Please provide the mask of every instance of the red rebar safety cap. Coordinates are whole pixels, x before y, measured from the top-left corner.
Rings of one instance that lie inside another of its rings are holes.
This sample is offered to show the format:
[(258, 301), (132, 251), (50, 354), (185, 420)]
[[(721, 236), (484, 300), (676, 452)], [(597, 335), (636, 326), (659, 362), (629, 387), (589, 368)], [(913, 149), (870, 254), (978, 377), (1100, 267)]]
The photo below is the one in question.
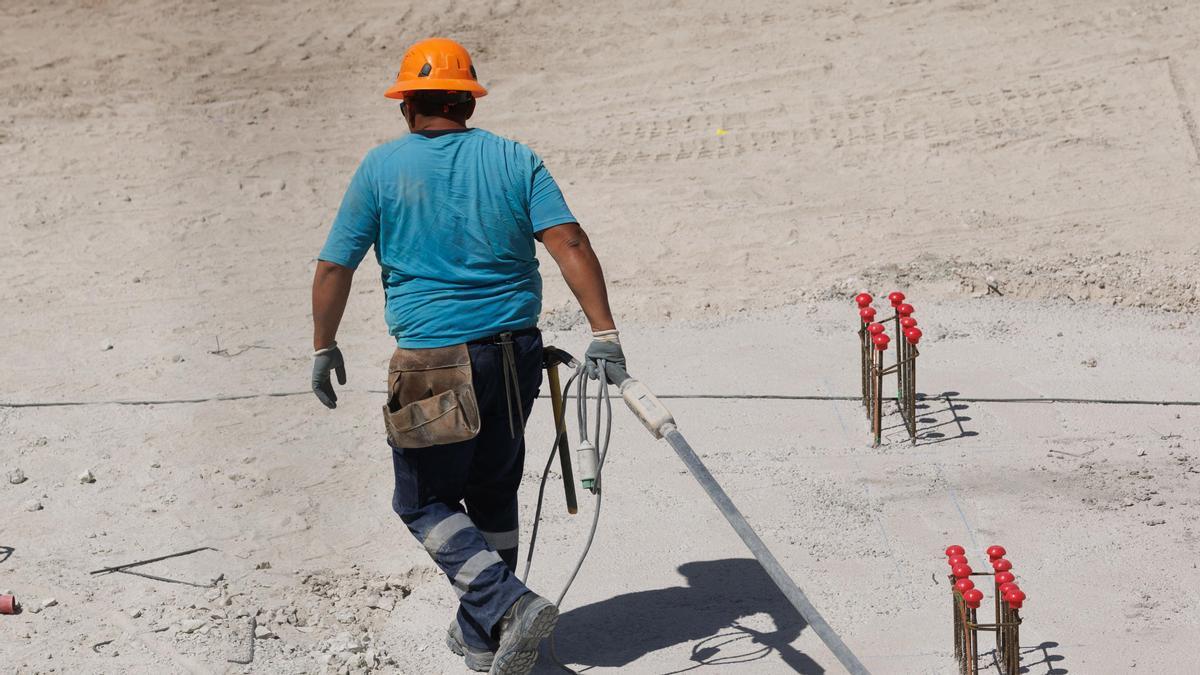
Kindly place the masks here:
[(945, 549), (945, 555), (949, 557), (950, 556), (962, 555), (965, 553), (965, 549), (961, 546), (957, 545), (951, 545)]
[(1004, 595), (1004, 600), (1012, 607), (1019, 610), (1027, 596), (1024, 592), (1019, 589), (1014, 589)]
[(910, 316), (906, 317), (902, 317), (900, 320), (900, 324), (902, 328), (911, 328), (917, 326), (917, 320)]
[(966, 564), (955, 565), (952, 571), (953, 576), (960, 579), (968, 577), (973, 573), (972, 568)]
[(990, 560), (995, 560), (1001, 558), (1006, 554), (1006, 549), (1003, 547), (998, 545), (994, 545), (988, 548), (986, 552)]
[(869, 306), (873, 300), (872, 296), (866, 293), (862, 293), (855, 297), (855, 301), (860, 308), (863, 308)]
[(952, 568), (958, 565), (968, 564), (968, 560), (965, 556), (961, 555), (955, 555), (949, 557), (947, 561), (950, 567)]
[(1012, 563), (1004, 558), (1000, 558), (990, 561), (995, 572), (1005, 572), (1012, 569)]
[(915, 310), (912, 305), (908, 304), (900, 304), (897, 308), (897, 314), (902, 317), (909, 316), (915, 312)]
[(912, 327), (904, 330), (904, 337), (912, 344), (918, 344), (924, 333), (918, 328)]
[(877, 335), (882, 333), (886, 330), (884, 325), (880, 323), (872, 323), (867, 326), (867, 331), (873, 335)]
[(1008, 593), (1015, 589), (1019, 590), (1018, 585), (1014, 582), (1007, 582), (1000, 585), (998, 590), (1000, 591), (1002, 597)]
[(865, 321), (869, 322), (873, 321), (876, 315), (876, 310), (872, 307), (867, 306), (862, 308), (859, 312), (859, 316)]
[(887, 295), (892, 307), (897, 307), (904, 301), (906, 297), (904, 293), (898, 291), (895, 291)]
[(968, 578), (960, 578), (954, 584), (954, 588), (957, 592), (962, 593), (970, 590), (974, 588), (974, 583)]
[(973, 608), (979, 608), (980, 605), (983, 598), (983, 593), (977, 589), (972, 589), (963, 593), (962, 596), (968, 607)]
[(1003, 587), (1003, 585), (1014, 582), (1015, 578), (1014, 574), (1006, 571), (995, 574), (995, 581), (998, 586)]
[(891, 339), (885, 334), (879, 333), (872, 336), (872, 341), (878, 351), (882, 351), (886, 350)]

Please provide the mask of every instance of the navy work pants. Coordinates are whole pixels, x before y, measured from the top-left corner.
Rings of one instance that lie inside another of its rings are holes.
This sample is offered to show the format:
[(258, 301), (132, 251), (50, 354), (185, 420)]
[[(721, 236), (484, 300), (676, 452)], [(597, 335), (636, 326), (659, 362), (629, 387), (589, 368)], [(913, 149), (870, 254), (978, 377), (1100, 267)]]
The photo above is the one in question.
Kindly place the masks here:
[(529, 589), (515, 576), (519, 536), (517, 492), (522, 476), (525, 450), (522, 429), (538, 393), (542, 378), (542, 339), (537, 332), (513, 337), (520, 401), (512, 400), (511, 428), (503, 372), (502, 346), (491, 344), (469, 344), (473, 382), (479, 406), (481, 423), (479, 435), (468, 441), (416, 449), (392, 448), (395, 480), (393, 508), (451, 582), (460, 600), (457, 618), (466, 642), (474, 648), (496, 648), (495, 627), (508, 608)]

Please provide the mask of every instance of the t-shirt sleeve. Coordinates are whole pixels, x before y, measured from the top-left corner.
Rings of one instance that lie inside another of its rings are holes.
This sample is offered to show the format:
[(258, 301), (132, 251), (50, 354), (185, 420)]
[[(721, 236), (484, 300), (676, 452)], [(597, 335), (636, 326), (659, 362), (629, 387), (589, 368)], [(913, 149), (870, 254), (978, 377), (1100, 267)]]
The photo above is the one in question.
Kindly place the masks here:
[(356, 269), (369, 249), (377, 240), (379, 232), (379, 211), (374, 182), (371, 178), (367, 156), (360, 165), (351, 180), (325, 243), (317, 259), (352, 269)]
[(539, 157), (532, 155), (532, 164), (531, 189), (529, 204), (530, 218), (534, 233), (540, 232), (554, 226), (578, 221), (568, 207), (558, 185)]

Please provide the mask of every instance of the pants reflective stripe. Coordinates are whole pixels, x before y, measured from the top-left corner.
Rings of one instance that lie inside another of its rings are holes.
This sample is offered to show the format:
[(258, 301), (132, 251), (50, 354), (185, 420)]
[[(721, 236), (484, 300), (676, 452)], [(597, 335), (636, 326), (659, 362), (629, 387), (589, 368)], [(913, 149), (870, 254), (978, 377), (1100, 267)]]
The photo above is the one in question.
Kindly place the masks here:
[(475, 554), (463, 564), (453, 580), (453, 584), (460, 593), (467, 591), (478, 575), (491, 566), (504, 563), (496, 551), (484, 550)]
[(492, 532), (482, 531), (481, 533), (489, 544), (494, 548), (499, 551), (517, 548), (519, 544), (519, 529), (502, 532)]
[(435, 558), (440, 550), (450, 538), (462, 530), (475, 525), (465, 513), (456, 513), (446, 518), (430, 529), (425, 538), (423, 544), (429, 554)]

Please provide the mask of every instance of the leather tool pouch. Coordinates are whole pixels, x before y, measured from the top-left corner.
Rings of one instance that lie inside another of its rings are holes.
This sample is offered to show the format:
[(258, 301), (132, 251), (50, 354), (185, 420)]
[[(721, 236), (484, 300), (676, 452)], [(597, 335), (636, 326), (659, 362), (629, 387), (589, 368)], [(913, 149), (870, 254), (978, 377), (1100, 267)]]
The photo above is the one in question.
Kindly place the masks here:
[(421, 448), (458, 442), (474, 438), (480, 430), (480, 414), (473, 384), (471, 365), (467, 344), (427, 349), (396, 349), (389, 365), (389, 397), (383, 411), (389, 443), (398, 448)]

